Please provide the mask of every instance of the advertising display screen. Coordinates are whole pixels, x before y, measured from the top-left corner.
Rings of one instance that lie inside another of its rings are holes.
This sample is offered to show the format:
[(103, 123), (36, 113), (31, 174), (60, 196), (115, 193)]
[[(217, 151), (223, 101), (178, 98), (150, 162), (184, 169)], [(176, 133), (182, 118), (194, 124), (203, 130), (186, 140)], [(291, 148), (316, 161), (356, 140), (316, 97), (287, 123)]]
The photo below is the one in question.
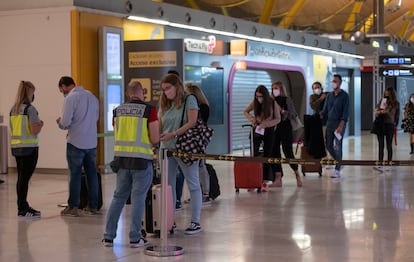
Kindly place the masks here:
[(122, 79), (121, 72), (121, 35), (117, 33), (107, 32), (106, 35), (106, 51), (107, 73), (107, 79), (111, 80)]
[(122, 93), (121, 84), (109, 84), (107, 87), (107, 107), (106, 105), (107, 110), (108, 110), (106, 115), (107, 117), (107, 124), (106, 131), (113, 131), (112, 120), (113, 115), (113, 111), (116, 107), (120, 105), (122, 100)]

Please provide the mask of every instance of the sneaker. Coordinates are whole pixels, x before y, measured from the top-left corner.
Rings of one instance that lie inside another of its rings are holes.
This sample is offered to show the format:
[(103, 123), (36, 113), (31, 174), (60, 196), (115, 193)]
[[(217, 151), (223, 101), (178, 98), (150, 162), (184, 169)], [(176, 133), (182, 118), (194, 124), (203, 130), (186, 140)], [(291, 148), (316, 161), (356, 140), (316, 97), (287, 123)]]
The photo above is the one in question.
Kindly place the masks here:
[(334, 170), (334, 171), (331, 176), (331, 178), (340, 178), (341, 174), (340, 176), (340, 170)]
[(61, 216), (62, 216), (79, 217), (80, 215), (77, 207), (71, 208), (69, 206), (67, 207), (63, 210), (61, 212)]
[(97, 209), (93, 208), (86, 207), (88, 208), (83, 209), (83, 213), (86, 215), (99, 215), (100, 213)]
[(105, 247), (113, 247), (113, 240), (106, 239), (102, 239), (102, 242)]
[(191, 222), (190, 226), (186, 229), (185, 230), (185, 234), (196, 234), (202, 231), (202, 229), (200, 225), (200, 224), (192, 222)]
[(34, 209), (30, 207), (26, 210), (20, 211), (18, 211), (18, 216), (21, 217), (27, 217), (40, 218), (41, 216), (41, 212)]
[(133, 248), (137, 248), (145, 246), (149, 244), (147, 240), (143, 238), (140, 238), (139, 241), (131, 241), (130, 243), (130, 247)]
[(335, 165), (328, 165), (324, 168), (328, 170), (336, 168), (335, 167)]
[(181, 201), (176, 200), (178, 201), (176, 201), (176, 205), (175, 209), (178, 210), (182, 208), (182, 206)]
[(202, 200), (202, 204), (205, 205), (211, 204), (211, 200), (209, 196), (203, 196)]
[(374, 169), (381, 172), (385, 171), (385, 170), (384, 166), (374, 166), (373, 169)]
[(189, 204), (191, 202), (191, 198), (187, 198), (189, 199), (184, 200), (184, 204)]

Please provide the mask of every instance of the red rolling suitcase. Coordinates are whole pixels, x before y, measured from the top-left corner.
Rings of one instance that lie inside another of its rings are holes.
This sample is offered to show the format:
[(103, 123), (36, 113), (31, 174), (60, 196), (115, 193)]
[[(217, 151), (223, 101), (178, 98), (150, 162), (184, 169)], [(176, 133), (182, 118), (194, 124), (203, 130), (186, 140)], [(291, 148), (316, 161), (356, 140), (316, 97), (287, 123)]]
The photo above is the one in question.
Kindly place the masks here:
[[(257, 192), (260, 193), (263, 180), (263, 174), (262, 163), (256, 162), (246, 162), (234, 161), (234, 173), (235, 189), (237, 194), (240, 189), (257, 189)], [(242, 128), (249, 127), (250, 131), (250, 156), (253, 156), (253, 141), (252, 136), (254, 131), (251, 125), (242, 125)], [(242, 146), (243, 152), (243, 156), (245, 156), (245, 147), (243, 142)]]

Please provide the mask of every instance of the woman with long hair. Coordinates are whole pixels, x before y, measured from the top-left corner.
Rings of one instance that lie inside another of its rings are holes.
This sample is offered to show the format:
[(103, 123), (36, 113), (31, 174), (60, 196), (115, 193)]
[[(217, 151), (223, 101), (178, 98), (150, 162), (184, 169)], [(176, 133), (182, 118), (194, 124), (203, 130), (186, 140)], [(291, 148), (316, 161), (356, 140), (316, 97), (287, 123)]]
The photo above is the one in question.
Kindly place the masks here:
[(38, 116), (38, 112), (32, 104), (34, 99), (35, 87), (30, 81), (21, 81), (18, 88), (15, 101), (11, 109), (10, 114), (11, 142), (12, 155), (15, 157), (16, 161), (18, 176), (16, 186), (17, 195), (18, 217), (41, 217), (41, 212), (32, 208), (29, 204), (27, 200), (29, 180), (30, 180), (36, 167), (38, 159), (38, 136), (43, 126), (43, 121), (40, 120)]
[[(384, 138), (386, 142), (387, 152), (387, 160), (391, 162), (393, 154), (392, 143), (394, 132), (394, 128), (398, 125), (399, 117), (399, 103), (396, 98), (395, 90), (391, 86), (385, 89), (382, 99), (377, 103), (375, 110), (375, 114), (377, 118), (381, 118), (382, 126), (381, 130), (377, 130), (376, 134), (377, 136), (379, 148), (378, 149), (378, 160), (383, 162), (384, 156)], [(379, 171), (384, 171), (386, 168), (382, 166), (375, 166), (374, 168)]]
[[(282, 144), (282, 149), (286, 158), (292, 159), (296, 158), (294, 156), (292, 143), (293, 139), (293, 132), (290, 120), (296, 117), (297, 115), (292, 99), (288, 97), (285, 88), (281, 82), (277, 81), (272, 84), (272, 96), (281, 108), (281, 121), (275, 130), (275, 136), (272, 155), (277, 158), (281, 158), (281, 152), (280, 147)], [(282, 168), (281, 164), (276, 164), (275, 179), (273, 186), (280, 187), (282, 186)], [(297, 186), (302, 188), (302, 183), (297, 164), (290, 164), (291, 169), (294, 171), (296, 178)]]
[[(198, 106), (197, 99), (192, 95), (186, 95), (184, 89), (181, 79), (175, 74), (167, 74), (161, 81), (162, 94), (159, 101), (159, 111), (161, 126), (160, 149), (167, 149), (175, 151), (177, 138), (195, 125), (198, 117)], [(202, 202), (202, 196), (199, 178), (198, 160), (189, 165), (185, 164), (180, 158), (174, 157), (169, 157), (168, 166), (168, 183), (171, 185), (173, 193), (173, 203), (176, 204), (176, 185), (177, 165), (182, 169), (189, 190), (191, 199), (192, 213), (190, 226), (185, 230), (185, 234), (195, 234), (201, 231), (200, 221)]]

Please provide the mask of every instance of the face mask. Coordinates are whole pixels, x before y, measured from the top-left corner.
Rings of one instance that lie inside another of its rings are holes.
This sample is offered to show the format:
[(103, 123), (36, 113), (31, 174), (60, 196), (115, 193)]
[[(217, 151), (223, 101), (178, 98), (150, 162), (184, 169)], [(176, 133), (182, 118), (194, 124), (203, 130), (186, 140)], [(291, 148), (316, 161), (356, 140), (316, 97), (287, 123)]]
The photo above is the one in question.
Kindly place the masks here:
[(314, 94), (319, 95), (321, 94), (321, 89), (319, 88), (315, 89), (314, 90)]
[(280, 90), (279, 89), (275, 89), (272, 91), (274, 96), (277, 97), (280, 95)]
[(414, 104), (414, 98), (410, 98), (410, 102)]
[(263, 97), (257, 97), (257, 99), (258, 103), (262, 104), (263, 102)]
[(331, 82), (331, 87), (334, 91), (337, 87), (337, 83), (333, 82)]
[(172, 100), (175, 98), (176, 94), (176, 88), (173, 86), (170, 87), (170, 88), (164, 91), (165, 95), (166, 95), (167, 99)]

